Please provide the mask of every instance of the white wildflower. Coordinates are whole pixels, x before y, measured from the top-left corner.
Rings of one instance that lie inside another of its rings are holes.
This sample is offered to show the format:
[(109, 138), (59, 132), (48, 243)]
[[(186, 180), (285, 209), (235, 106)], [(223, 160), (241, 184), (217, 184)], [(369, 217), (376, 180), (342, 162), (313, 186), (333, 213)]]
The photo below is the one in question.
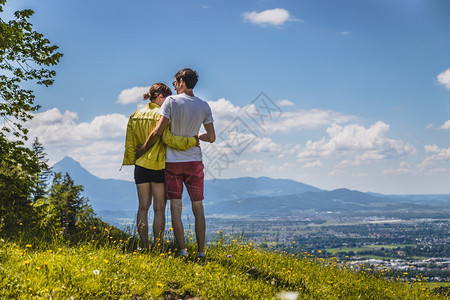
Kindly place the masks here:
[(287, 291), (289, 292), (283, 292), (278, 294), (279, 299), (284, 300), (296, 300), (298, 297), (299, 293), (297, 292), (291, 292)]

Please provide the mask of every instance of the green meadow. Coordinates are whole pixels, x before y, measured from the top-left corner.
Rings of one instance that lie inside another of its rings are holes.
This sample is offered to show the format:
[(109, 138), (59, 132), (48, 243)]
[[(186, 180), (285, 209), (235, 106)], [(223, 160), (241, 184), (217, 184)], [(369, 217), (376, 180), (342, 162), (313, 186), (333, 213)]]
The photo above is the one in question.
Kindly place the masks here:
[(346, 263), (331, 259), (317, 258), (305, 252), (294, 255), (268, 248), (264, 249), (250, 242), (245, 242), (239, 237), (230, 237), (220, 232), (216, 241), (207, 246), (207, 260), (198, 260), (194, 243), (189, 244), (189, 258), (179, 257), (172, 238), (161, 242), (157, 248), (149, 251), (135, 249), (136, 242), (131, 238), (124, 240), (117, 240), (105, 229), (103, 241), (110, 241), (99, 243), (94, 240), (74, 245), (56, 239), (51, 243), (40, 243), (36, 239), (33, 243), (0, 240), (0, 298), (5, 299), (281, 299), (286, 292), (298, 292), (298, 299), (448, 299), (448, 296), (435, 294), (427, 283), (418, 278), (413, 282), (407, 282), (400, 278), (389, 278), (389, 270), (384, 270), (380, 273), (374, 273), (362, 266), (353, 269)]

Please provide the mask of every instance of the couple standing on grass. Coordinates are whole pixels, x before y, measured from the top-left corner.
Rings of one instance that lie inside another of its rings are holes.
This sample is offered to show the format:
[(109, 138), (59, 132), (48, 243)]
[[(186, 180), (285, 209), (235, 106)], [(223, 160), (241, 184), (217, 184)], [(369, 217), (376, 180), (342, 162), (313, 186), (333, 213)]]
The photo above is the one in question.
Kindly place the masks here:
[[(149, 99), (150, 103), (144, 108), (139, 109), (131, 115), (128, 121), (123, 165), (135, 165), (134, 176), (138, 194), (139, 204), (137, 216), (137, 227), (143, 248), (149, 248), (147, 212), (153, 201), (154, 216), (153, 227), (155, 245), (162, 242), (165, 226), (165, 215), (166, 199), (170, 199), (172, 225), (181, 256), (187, 256), (182, 219), (182, 194), (184, 182), (192, 203), (192, 208), (195, 218), (195, 230), (198, 247), (198, 257), (205, 257), (204, 250), (205, 246), (206, 226), (203, 206), (204, 176), (201, 150), (198, 141), (215, 142), (215, 134), (212, 113), (208, 104), (194, 95), (193, 90), (198, 80), (197, 72), (186, 68), (176, 72), (173, 85), (178, 95), (173, 95), (169, 87), (163, 83), (155, 83), (144, 96), (144, 100)], [(199, 135), (201, 124), (207, 132)]]

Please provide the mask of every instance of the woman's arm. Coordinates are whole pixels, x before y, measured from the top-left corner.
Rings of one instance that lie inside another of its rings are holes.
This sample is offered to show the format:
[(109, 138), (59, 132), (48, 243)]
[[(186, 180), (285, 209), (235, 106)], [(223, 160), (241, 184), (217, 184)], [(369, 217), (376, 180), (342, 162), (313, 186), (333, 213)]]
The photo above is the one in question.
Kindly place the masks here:
[(132, 165), (134, 164), (136, 159), (135, 156), (135, 152), (136, 142), (134, 134), (134, 123), (132, 117), (130, 117), (127, 126), (126, 136), (125, 143), (125, 147), (124, 156), (123, 160), (122, 165)]
[(196, 137), (186, 137), (173, 135), (170, 130), (170, 126), (167, 126), (163, 133), (162, 139), (163, 143), (164, 143), (170, 147), (181, 150), (186, 150), (194, 146), (199, 146), (199, 139), (196, 135)]
[(156, 142), (163, 134), (165, 129), (169, 123), (169, 119), (165, 117), (161, 117), (158, 123), (151, 133), (148, 137), (146, 141), (142, 146), (137, 148), (136, 153), (136, 159), (140, 157), (152, 147)]

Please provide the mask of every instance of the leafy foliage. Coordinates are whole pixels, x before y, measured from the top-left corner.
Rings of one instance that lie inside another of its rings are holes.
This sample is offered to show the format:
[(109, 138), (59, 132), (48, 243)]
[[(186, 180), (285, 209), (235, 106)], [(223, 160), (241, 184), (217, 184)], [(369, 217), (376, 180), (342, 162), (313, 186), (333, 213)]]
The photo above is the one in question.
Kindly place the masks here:
[[(32, 10), (15, 11), (13, 20), (6, 21), (0, 17), (0, 116), (5, 120), (0, 132), (0, 232), (13, 232), (24, 226), (29, 227), (33, 222), (33, 210), (31, 206), (31, 194), (35, 189), (38, 177), (41, 172), (38, 159), (33, 151), (24, 146), (24, 142), (27, 138), (27, 130), (23, 124), (32, 117), (31, 112), (35, 111), (40, 107), (33, 102), (35, 98), (33, 91), (25, 88), (25, 83), (32, 82), (47, 86), (52, 85), (55, 72), (47, 67), (57, 65), (62, 54), (57, 51), (58, 47), (54, 45), (40, 33), (33, 30), (33, 26), (28, 20), (33, 14)], [(0, 0), (0, 14), (3, 10), (6, 0)]]
[[(28, 20), (34, 13), (31, 9), (26, 9), (21, 11), (16, 11), (14, 15), (15, 18), (6, 22), (0, 18), (0, 69), (4, 71), (0, 76), (0, 115), (5, 119), (7, 126), (2, 127), (2, 131), (11, 132), (18, 137), (26, 138), (27, 131), (19, 121), (25, 122), (31, 118), (30, 112), (38, 110), (39, 106), (34, 103), (34, 95), (32, 90), (26, 89), (20, 85), (25, 81), (36, 81), (37, 84), (48, 86), (54, 82), (53, 78), (56, 74), (54, 70), (45, 67), (57, 65), (63, 54), (57, 52), (58, 47), (54, 45), (40, 33), (33, 30), (33, 26)], [(1, 13), (7, 0), (0, 0), (0, 11)], [(12, 122), (8, 119), (11, 117), (16, 120)]]
[[(0, 232), (6, 230), (13, 232), (19, 228), (20, 223), (28, 225), (32, 214), (30, 196), (34, 176), (38, 173), (37, 165), (32, 156), (28, 156), (29, 160), (25, 157), (20, 155), (16, 156), (15, 152), (21, 152), (22, 149), (18, 149), (14, 147), (5, 147), (1, 144), (0, 156), (10, 158), (9, 163), (4, 160), (0, 161)], [(20, 159), (14, 159), (14, 156), (18, 157)]]

